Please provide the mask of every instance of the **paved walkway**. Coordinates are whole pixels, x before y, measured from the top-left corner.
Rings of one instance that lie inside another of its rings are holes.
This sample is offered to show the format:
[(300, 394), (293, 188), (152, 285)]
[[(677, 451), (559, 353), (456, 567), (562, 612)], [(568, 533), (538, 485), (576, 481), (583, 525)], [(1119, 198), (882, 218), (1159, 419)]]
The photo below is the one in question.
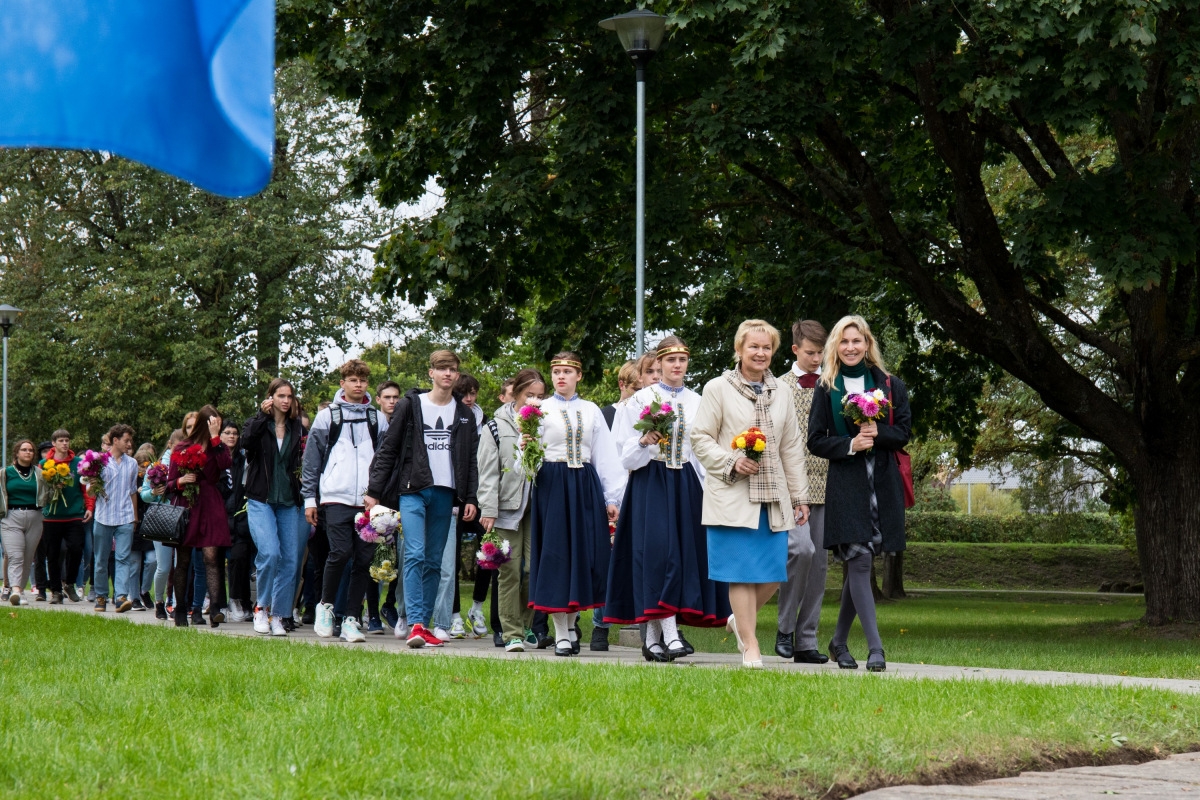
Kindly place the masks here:
[[(945, 666), (889, 662), (887, 672), (880, 674), (867, 673), (864, 669), (840, 671), (833, 662), (821, 666), (798, 664), (770, 655), (763, 659), (768, 669), (784, 672), (805, 673), (828, 673), (865, 678), (921, 678), (937, 680), (986, 680), (1048, 685), (1081, 685), (1150, 688), (1189, 694), (1200, 694), (1200, 680), (1166, 679), (1079, 673)], [(570, 658), (556, 658), (551, 650), (528, 650), (521, 654), (509, 654), (494, 645), (491, 637), (453, 641), (442, 648), (410, 649), (388, 631), (383, 635), (368, 635), (366, 643), (350, 645), (338, 640), (316, 638), (311, 626), (306, 626), (286, 637), (291, 641), (388, 651), (413, 657), (489, 657), (505, 659), (536, 659), (564, 662), (631, 664), (670, 669), (693, 667), (738, 667), (741, 657), (734, 653), (699, 653), (671, 664), (649, 664), (643, 658), (639, 648), (611, 645), (609, 652), (591, 652), (585, 643), (581, 655)], [(89, 603), (67, 603), (59, 607), (37, 602), (27, 608), (63, 613), (77, 613), (140, 624), (170, 626), (174, 623), (156, 620), (150, 611), (129, 612), (119, 615), (111, 611), (96, 614)], [(225, 623), (215, 630), (206, 626), (193, 629), (208, 634), (267, 638), (255, 633), (248, 623)]]
[(1016, 777), (988, 781), (974, 786), (904, 786), (876, 790), (858, 796), (858, 800), (924, 800), (928, 798), (940, 800), (1081, 800), (1116, 795), (1135, 798), (1186, 798), (1200, 796), (1200, 753), (1186, 753), (1134, 766), (1125, 765), (1066, 769), (1050, 772), (1023, 773)]

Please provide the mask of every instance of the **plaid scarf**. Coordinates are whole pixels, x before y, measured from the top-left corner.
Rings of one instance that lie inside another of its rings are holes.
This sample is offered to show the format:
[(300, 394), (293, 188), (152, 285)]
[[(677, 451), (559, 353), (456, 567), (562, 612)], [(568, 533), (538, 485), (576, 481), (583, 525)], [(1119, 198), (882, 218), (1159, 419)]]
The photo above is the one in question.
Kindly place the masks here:
[(778, 384), (769, 370), (764, 372), (762, 393), (757, 393), (754, 387), (742, 376), (739, 366), (724, 373), (725, 377), (741, 395), (754, 403), (755, 425), (766, 435), (767, 445), (757, 474), (749, 476), (750, 502), (755, 503), (779, 503), (781, 499), (777, 479), (782, 473), (782, 465), (779, 457), (778, 442), (774, 431), (770, 408), (774, 393), (778, 388)]

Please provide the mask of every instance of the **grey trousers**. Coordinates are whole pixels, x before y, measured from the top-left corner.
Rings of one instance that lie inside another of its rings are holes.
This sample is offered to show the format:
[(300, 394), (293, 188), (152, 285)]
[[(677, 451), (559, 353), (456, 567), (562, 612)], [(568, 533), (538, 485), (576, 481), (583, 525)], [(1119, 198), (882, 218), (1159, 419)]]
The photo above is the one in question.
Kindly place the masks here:
[(42, 535), (43, 516), (40, 509), (30, 510), (10, 510), (0, 522), (0, 537), (7, 562), (7, 584), (17, 591), (24, 591), (35, 562), (35, 554)]
[(787, 581), (780, 586), (778, 598), (778, 630), (785, 634), (796, 633), (795, 650), (818, 650), (817, 632), (828, 567), (828, 556), (823, 546), (825, 514), (824, 505), (812, 505), (810, 509), (810, 519), (805, 525), (791, 529), (788, 534)]

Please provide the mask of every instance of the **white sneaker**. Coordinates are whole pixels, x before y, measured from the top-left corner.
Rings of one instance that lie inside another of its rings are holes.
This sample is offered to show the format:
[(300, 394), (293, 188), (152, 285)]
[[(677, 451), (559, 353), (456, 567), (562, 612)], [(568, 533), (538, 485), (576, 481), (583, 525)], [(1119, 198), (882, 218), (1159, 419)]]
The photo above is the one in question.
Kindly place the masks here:
[(457, 639), (462, 639), (466, 638), (466, 631), (464, 622), (461, 616), (454, 616), (449, 634), (450, 638)]
[(444, 627), (437, 626), (434, 630), (433, 635), (440, 640), (444, 642), (451, 640), (451, 634), (446, 631)]
[(202, 609), (202, 613), (207, 614), (209, 609), (210, 603), (211, 598), (206, 595), (203, 602)]
[(253, 615), (253, 627), (255, 632), (261, 634), (269, 634), (271, 629), (267, 612), (263, 607), (255, 607)]
[(486, 635), (488, 631), (482, 610), (477, 610), (473, 609), (468, 612), (468, 618), (472, 624), (473, 632), (477, 638), (481, 637)]
[(228, 621), (241, 623), (250, 620), (251, 614), (245, 610), (240, 601), (236, 600), (230, 600), (230, 608), (226, 616)]
[(325, 638), (329, 638), (333, 636), (333, 605), (325, 603), (318, 603), (316, 609), (314, 628), (314, 632), (318, 637)]
[(272, 615), (269, 619), (270, 629), (270, 636), (288, 636), (287, 631), (283, 624), (281, 617)]
[(394, 629), (394, 636), (398, 639), (406, 639), (409, 634), (409, 626), (406, 619), (402, 617), (397, 620), (397, 624)]
[(347, 616), (343, 618), (340, 638), (347, 643), (358, 643), (365, 642), (366, 640), (360, 629), (356, 618)]
[(28, 606), (29, 602), (27, 598), (27, 594), (23, 593), (19, 595), (19, 606)]

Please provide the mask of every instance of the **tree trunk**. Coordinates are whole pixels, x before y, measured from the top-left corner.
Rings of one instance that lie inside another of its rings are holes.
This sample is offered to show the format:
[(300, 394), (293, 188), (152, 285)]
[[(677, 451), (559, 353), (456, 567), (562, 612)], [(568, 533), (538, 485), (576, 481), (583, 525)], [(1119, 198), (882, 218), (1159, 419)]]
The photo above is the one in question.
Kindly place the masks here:
[(1153, 626), (1175, 621), (1200, 622), (1200, 473), (1194, 468), (1194, 448), (1181, 447), (1177, 459), (1155, 459), (1133, 476), (1138, 500), (1135, 517), (1139, 561), (1145, 588), (1146, 613), (1145, 622)]
[(259, 377), (260, 391), (265, 389), (268, 382), (279, 375), (282, 320), (278, 311), (278, 303), (270, 296), (274, 288), (273, 284), (267, 284), (260, 287), (260, 297), (257, 310), (256, 329), (256, 367)]
[(903, 569), (904, 553), (902, 551), (892, 554), (885, 554), (883, 558), (883, 565), (884, 571), (882, 593), (885, 598), (893, 600), (905, 598), (906, 594), (903, 582)]

